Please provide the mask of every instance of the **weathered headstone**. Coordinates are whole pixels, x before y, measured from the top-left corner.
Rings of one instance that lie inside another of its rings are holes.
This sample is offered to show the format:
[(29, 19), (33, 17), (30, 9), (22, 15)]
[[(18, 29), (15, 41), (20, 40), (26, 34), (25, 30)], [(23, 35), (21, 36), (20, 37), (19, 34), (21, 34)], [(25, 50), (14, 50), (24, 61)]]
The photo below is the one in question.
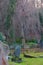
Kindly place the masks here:
[(18, 62), (22, 62), (22, 59), (20, 57), (21, 50), (21, 46), (17, 45), (15, 46), (14, 57), (14, 61)]
[(15, 54), (14, 52), (15, 57), (18, 57), (19, 59), (20, 55), (21, 49), (19, 45), (18, 44), (15, 48)]
[(40, 48), (43, 48), (43, 40), (40, 40)]

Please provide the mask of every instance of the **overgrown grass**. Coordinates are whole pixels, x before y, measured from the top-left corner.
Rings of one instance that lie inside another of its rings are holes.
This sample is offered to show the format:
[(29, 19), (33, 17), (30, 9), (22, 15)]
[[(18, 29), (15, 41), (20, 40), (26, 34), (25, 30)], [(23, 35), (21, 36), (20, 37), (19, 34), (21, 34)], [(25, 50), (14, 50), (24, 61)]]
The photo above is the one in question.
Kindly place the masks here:
[[(21, 57), (23, 61), (24, 62), (18, 63), (17, 63), (9, 61), (9, 65), (43, 65), (43, 58), (26, 58), (22, 56), (24, 55), (21, 55)], [(43, 55), (43, 53), (30, 53), (31, 55), (38, 56)]]

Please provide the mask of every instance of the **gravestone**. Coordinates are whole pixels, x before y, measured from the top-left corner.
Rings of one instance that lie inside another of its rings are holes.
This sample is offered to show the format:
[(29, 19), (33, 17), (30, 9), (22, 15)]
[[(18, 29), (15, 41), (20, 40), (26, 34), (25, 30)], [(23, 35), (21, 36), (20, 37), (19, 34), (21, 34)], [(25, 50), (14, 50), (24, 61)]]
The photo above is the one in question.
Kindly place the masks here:
[(20, 58), (21, 50), (21, 46), (17, 45), (15, 46), (14, 55), (14, 61), (18, 62), (22, 62), (22, 59)]
[(14, 53), (15, 57), (19, 57), (18, 58), (20, 57), (21, 49), (19, 45), (18, 44), (15, 48), (15, 52)]
[(43, 40), (40, 40), (40, 48), (43, 48)]

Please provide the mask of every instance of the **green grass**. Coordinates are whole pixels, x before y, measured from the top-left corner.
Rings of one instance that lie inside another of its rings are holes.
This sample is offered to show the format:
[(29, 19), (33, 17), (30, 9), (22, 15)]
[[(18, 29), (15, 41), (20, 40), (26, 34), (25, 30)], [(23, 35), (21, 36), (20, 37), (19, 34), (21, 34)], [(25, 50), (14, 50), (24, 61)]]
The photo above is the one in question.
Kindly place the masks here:
[[(43, 65), (43, 58), (24, 58), (22, 54), (21, 56), (23, 61), (22, 63), (17, 63), (9, 61), (9, 65)], [(34, 56), (38, 56), (43, 55), (43, 53), (29, 53)]]

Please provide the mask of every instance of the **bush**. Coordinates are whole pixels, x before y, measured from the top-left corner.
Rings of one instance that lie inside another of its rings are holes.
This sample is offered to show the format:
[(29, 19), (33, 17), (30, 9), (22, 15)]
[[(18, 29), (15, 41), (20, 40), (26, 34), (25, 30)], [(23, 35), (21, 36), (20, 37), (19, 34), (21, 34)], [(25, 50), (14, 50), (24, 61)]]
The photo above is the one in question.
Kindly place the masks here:
[(17, 40), (16, 38), (16, 43), (20, 43), (18, 44), (22, 43), (22, 41), (19, 37)]
[(31, 40), (26, 40), (26, 43), (32, 43), (30, 42), (34, 43), (37, 43), (37, 40), (33, 40), (35, 39)]

